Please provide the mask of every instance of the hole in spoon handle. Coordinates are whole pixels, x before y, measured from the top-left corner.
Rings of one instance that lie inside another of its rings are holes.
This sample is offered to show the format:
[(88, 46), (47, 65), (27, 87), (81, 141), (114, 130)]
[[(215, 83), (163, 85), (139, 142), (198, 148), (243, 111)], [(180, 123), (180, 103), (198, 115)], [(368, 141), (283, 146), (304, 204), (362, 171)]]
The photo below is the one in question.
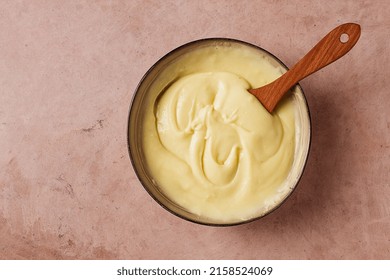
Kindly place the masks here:
[(346, 33), (344, 33), (340, 35), (340, 42), (343, 43), (347, 43), (349, 39), (349, 35)]

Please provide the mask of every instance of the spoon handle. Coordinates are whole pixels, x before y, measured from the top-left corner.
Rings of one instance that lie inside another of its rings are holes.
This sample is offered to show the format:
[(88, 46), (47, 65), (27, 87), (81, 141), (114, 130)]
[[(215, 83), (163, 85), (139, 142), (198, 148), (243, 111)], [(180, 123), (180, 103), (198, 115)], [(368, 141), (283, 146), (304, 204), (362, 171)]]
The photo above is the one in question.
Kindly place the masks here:
[(290, 78), (294, 84), (311, 74), (319, 70), (343, 56), (356, 44), (360, 36), (360, 26), (357, 24), (351, 23), (347, 23), (337, 27), (330, 32), (297, 63), (290, 71)]
[[(360, 25), (353, 23), (346, 23), (337, 27), (330, 32), (309, 51), (299, 62), (283, 75), (273, 82), (263, 87), (269, 93), (267, 94), (262, 90), (262, 100), (267, 95), (267, 101), (262, 102), (265, 107), (271, 112), (287, 91), (301, 80), (311, 74), (319, 70), (343, 56), (356, 44), (360, 36)], [(252, 89), (251, 92), (256, 95), (256, 89)]]

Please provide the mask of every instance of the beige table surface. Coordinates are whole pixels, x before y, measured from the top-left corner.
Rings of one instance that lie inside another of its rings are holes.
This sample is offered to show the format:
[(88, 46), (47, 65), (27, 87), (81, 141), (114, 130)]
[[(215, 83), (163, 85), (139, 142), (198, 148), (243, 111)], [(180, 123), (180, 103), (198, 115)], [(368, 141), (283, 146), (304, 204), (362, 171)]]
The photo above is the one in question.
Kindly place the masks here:
[[(390, 4), (385, 0), (311, 1), (85, 1), (1, 0), (0, 8), (0, 259), (245, 259), (390, 259), (390, 42)], [(171, 49), (192, 40), (208, 37), (231, 37), (256, 44), (274, 53), (290, 67), (325, 34), (339, 24), (352, 21), (362, 25), (361, 40), (347, 56), (302, 82), (311, 109), (313, 130), (312, 145), (307, 167), (298, 188), (285, 204), (274, 213), (259, 221), (235, 227), (217, 228), (198, 225), (180, 219), (161, 208), (145, 191), (136, 178), (129, 159), (126, 140), (127, 119), (130, 101), (139, 80), (152, 64)]]

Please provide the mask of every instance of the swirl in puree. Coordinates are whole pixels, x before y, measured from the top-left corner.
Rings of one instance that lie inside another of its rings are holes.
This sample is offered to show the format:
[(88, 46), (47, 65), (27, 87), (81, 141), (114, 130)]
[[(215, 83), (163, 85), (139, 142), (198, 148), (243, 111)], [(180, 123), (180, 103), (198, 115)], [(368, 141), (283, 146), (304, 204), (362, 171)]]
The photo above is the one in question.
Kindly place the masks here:
[[(171, 200), (194, 214), (204, 216), (216, 221), (239, 221), (261, 214), (278, 202), (283, 192), (283, 183), (287, 178), (294, 156), (295, 137), (293, 100), (287, 98), (271, 116), (247, 90), (252, 87), (267, 83), (278, 77), (281, 70), (262, 59), (261, 63), (253, 63), (251, 55), (259, 60), (258, 55), (238, 49), (221, 48), (217, 49), (198, 51), (183, 60), (200, 61), (189, 67), (179, 61), (171, 67), (171, 76), (169, 82), (160, 87), (147, 112), (146, 120), (148, 124), (144, 134), (144, 142), (145, 156), (151, 173), (156, 183), (164, 194)], [(252, 63), (239, 62), (242, 57)], [(217, 55), (221, 51), (228, 52), (223, 56)]]

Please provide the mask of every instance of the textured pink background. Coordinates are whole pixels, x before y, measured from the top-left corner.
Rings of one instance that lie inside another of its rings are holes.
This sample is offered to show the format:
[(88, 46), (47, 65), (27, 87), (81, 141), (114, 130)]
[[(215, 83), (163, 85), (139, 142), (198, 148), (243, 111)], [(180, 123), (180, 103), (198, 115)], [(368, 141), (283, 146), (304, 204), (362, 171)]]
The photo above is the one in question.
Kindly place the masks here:
[[(390, 71), (390, 5), (385, 1), (350, 0), (346, 1), (190, 1), (3, 1), (0, 5), (0, 257), (4, 259), (193, 259), (390, 259), (390, 85), (389, 81)], [(290, 67), (325, 34), (339, 24), (350, 21), (362, 24), (362, 36), (355, 48), (344, 58), (302, 82), (312, 114), (313, 134), (311, 152), (306, 170), (298, 188), (286, 203), (271, 215), (257, 222), (230, 228), (205, 227), (181, 220), (162, 209), (148, 195), (137, 180), (129, 160), (126, 140), (127, 116), (132, 94), (142, 76), (155, 61), (171, 49), (192, 40), (208, 37), (231, 37), (257, 44), (279, 56)]]

